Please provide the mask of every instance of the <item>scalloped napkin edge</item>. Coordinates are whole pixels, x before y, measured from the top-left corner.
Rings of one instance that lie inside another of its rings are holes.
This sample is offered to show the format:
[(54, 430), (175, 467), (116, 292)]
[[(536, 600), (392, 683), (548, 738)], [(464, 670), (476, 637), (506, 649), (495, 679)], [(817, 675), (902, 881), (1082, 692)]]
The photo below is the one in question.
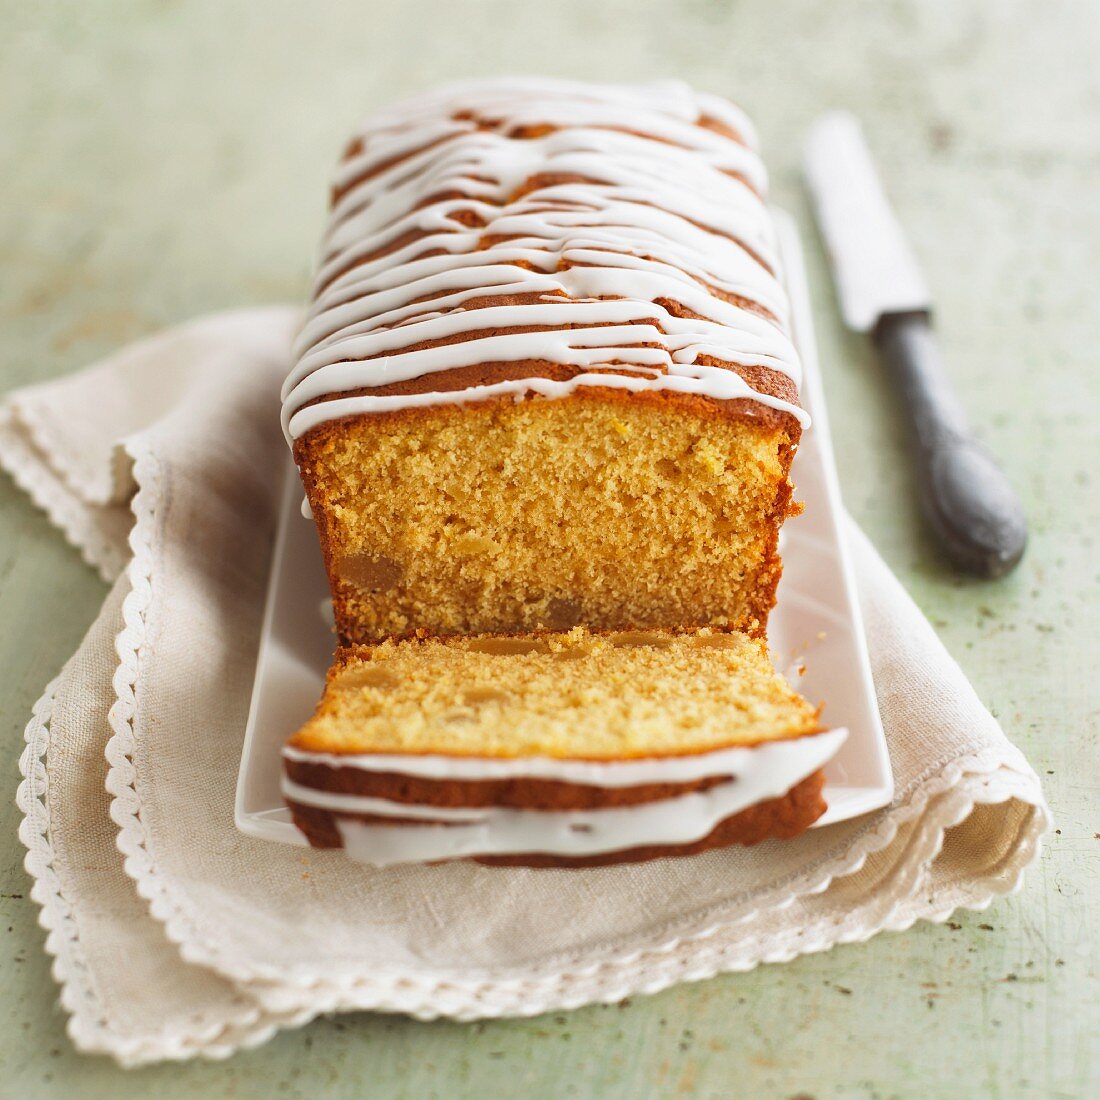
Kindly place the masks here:
[(283, 447), (276, 400), (296, 311), (282, 307), (215, 314), (141, 342), (76, 375), (9, 394), (0, 405), (0, 463), (113, 588), (82, 644), (36, 705), (27, 728), (18, 795), (28, 870), (74, 1044), (130, 1065), (195, 1056), (222, 1057), (327, 1011), (370, 1009), (463, 1020), (569, 1009), (779, 961), (974, 908), (1017, 890), (1051, 823), (1037, 776), (981, 703), (928, 624), (855, 524), (849, 526), (875, 679), (895, 772), (896, 797), (888, 809), (787, 842), (629, 868), (553, 873), (454, 866), (377, 871), (351, 864), (337, 853), (307, 853), (238, 836), (232, 826), (233, 789), (251, 683)]

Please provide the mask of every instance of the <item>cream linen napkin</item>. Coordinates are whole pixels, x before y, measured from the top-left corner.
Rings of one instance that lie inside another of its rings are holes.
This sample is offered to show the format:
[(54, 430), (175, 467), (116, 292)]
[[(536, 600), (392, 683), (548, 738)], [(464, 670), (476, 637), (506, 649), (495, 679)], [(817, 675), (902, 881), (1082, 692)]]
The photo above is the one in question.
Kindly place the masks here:
[(956, 907), (980, 908), (1017, 887), (1050, 822), (1037, 777), (981, 703), (928, 624), (853, 523), (851, 537), (879, 701), (890, 744), (897, 794), (889, 809), (787, 841), (635, 866), (575, 872), (452, 866), (369, 869), (332, 852), (310, 852), (246, 838), (233, 828), (234, 789), (255, 659), (279, 478), (287, 458), (276, 415), (293, 311), (273, 308), (220, 315), (171, 330), (73, 377), (15, 392), (0, 405), (0, 462), (114, 586), (83, 644), (38, 702), (28, 727), (19, 800), (27, 861), (74, 1042), (129, 1064), (201, 1054), (220, 1057), (327, 1010), (377, 1009), (462, 1019), (534, 1013), (605, 1001), (855, 941), (923, 919), (943, 921)]

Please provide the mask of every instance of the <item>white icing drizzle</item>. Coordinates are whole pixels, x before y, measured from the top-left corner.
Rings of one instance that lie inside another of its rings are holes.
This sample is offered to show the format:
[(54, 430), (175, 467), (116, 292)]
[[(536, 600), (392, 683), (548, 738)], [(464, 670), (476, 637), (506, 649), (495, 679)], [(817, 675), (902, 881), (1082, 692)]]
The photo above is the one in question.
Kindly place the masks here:
[[(609, 787), (616, 787), (729, 775), (735, 778), (704, 791), (626, 807), (591, 810), (551, 811), (417, 805), (377, 798), (320, 790), (283, 779), (283, 792), (290, 801), (332, 811), (346, 849), (355, 858), (378, 866), (520, 852), (575, 856), (592, 855), (643, 846), (689, 844), (706, 836), (720, 821), (760, 802), (783, 795), (832, 757), (848, 734), (844, 728), (814, 735), (692, 756), (601, 762), (544, 758), (501, 759), (385, 754), (344, 757), (285, 748), (288, 759), (339, 764), (374, 771), (391, 771), (437, 779), (482, 779), (527, 776)], [(343, 817), (354, 813), (422, 819), (425, 825), (370, 825)]]
[[(557, 399), (587, 384), (631, 390), (673, 390), (727, 400), (747, 397), (808, 422), (798, 405), (756, 390), (728, 365), (763, 367), (800, 381), (798, 357), (786, 331), (789, 307), (779, 283), (772, 222), (761, 197), (767, 183), (748, 120), (733, 105), (673, 82), (644, 86), (602, 86), (555, 80), (510, 78), (448, 86), (375, 114), (359, 135), (361, 147), (342, 164), (310, 310), (295, 346), (297, 360), (283, 388), (283, 425), (291, 440), (330, 419), (417, 406), (536, 394)], [(350, 393), (481, 364), (525, 361), (577, 368), (565, 382), (539, 377), (405, 396)], [(697, 123), (707, 116), (734, 128), (744, 145)], [(528, 295), (523, 303), (478, 306), (479, 298)], [(514, 137), (525, 126), (552, 128), (539, 137)], [(666, 304), (674, 302), (696, 316), (677, 317)], [(461, 218), (472, 214), (483, 223), (471, 229)], [(715, 289), (754, 306), (732, 304)]]
[[(289, 761), (438, 780), (487, 780), (521, 778), (536, 778), (599, 787), (623, 787), (665, 782), (685, 782), (721, 775), (741, 775), (748, 767), (759, 766), (758, 744), (680, 755), (601, 760), (537, 756), (509, 757), (462, 756), (441, 754), (369, 753), (352, 754), (311, 751), (288, 745), (283, 748), (282, 756)], [(847, 731), (839, 728), (796, 739), (831, 738), (841, 742)]]

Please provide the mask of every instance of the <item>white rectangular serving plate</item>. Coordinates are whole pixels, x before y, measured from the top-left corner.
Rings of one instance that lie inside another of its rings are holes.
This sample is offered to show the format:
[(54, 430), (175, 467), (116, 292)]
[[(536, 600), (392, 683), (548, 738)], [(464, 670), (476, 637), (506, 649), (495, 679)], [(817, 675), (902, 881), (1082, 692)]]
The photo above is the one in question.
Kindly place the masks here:
[[(802, 400), (813, 422), (803, 435), (793, 467), (793, 479), (806, 506), (803, 515), (785, 524), (780, 538), (784, 569), (776, 607), (769, 620), (769, 642), (778, 666), (810, 701), (824, 701), (823, 723), (849, 729), (848, 738), (825, 770), (827, 811), (815, 826), (836, 823), (885, 806), (892, 799), (893, 785), (887, 747), (879, 716), (843, 526), (844, 520), (817, 358), (803, 258), (797, 229), (788, 214), (775, 210), (782, 260), (792, 307), (793, 331), (804, 369)], [(287, 739), (309, 718), (319, 698), (334, 648), (328, 588), (314, 523), (301, 515), (301, 488), (292, 466), (287, 467), (253, 689), (237, 786), (234, 821), (242, 832), (262, 839), (300, 845), (307, 843), (292, 823), (280, 792), (281, 750)]]

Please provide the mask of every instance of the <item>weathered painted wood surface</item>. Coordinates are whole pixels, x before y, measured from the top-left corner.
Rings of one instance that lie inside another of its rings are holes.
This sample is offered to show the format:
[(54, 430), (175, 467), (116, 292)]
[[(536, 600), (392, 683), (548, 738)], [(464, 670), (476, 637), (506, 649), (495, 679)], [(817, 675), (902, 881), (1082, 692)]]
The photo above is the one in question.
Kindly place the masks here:
[(1100, 1094), (1100, 1003), (1095, 946), (1100, 939), (1100, 809), (1097, 796), (1100, 465), (1097, 278), (1100, 230), (1100, 8), (1086, 1), (1045, 4), (840, 0), (736, 3), (561, 0), (554, 2), (164, 3), (143, 0), (35, 5), (5, 0), (0, 75), (2, 388), (74, 369), (129, 339), (214, 307), (301, 298), (321, 217), (327, 172), (345, 133), (365, 108), (432, 80), (490, 71), (539, 71), (618, 80), (677, 74), (739, 99), (755, 114), (766, 142), (776, 197), (810, 229), (797, 171), (798, 140), (819, 109), (838, 104), (860, 112), (941, 304), (938, 319), (961, 395), (1022, 491), (1035, 531), (1029, 555), (1016, 575), (991, 585), (958, 580), (945, 571), (919, 528), (890, 392), (863, 344), (840, 328), (816, 236), (807, 234), (826, 379), (846, 500), (1045, 779), (1060, 829), (1022, 893), (987, 912), (615, 1006), (535, 1019), (466, 1026), (363, 1015), (321, 1021), (226, 1063), (153, 1068), (129, 1074), (71, 1049), (27, 889), (12, 802), (22, 727), (34, 699), (78, 642), (105, 589), (10, 483), (0, 479), (0, 735), (5, 746), (0, 805), (0, 1096), (602, 1096), (1083, 1096)]

